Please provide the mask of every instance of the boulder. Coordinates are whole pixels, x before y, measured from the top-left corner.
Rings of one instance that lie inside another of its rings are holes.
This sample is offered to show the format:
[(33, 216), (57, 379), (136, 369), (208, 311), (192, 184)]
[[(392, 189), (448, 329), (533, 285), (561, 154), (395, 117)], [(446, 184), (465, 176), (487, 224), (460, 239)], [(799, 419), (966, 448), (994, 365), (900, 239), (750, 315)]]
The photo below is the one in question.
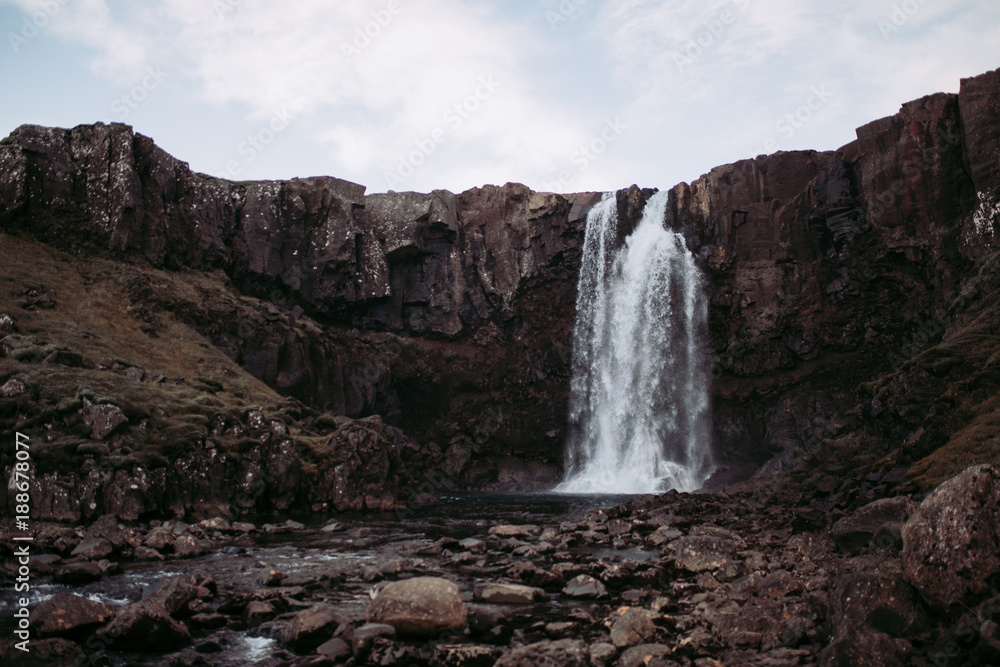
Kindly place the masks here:
[(177, 557), (192, 557), (206, 554), (212, 550), (212, 544), (207, 540), (199, 539), (189, 534), (183, 534), (174, 538), (173, 545), (174, 552)]
[(138, 546), (133, 551), (133, 555), (136, 560), (141, 561), (154, 561), (152, 560), (160, 561), (164, 560), (164, 556), (157, 550), (146, 546)]
[(168, 547), (172, 550), (175, 537), (170, 530), (162, 526), (157, 526), (148, 532), (144, 540), (144, 545), (160, 552), (164, 551)]
[(531, 604), (538, 600), (542, 600), (547, 597), (544, 590), (535, 587), (513, 584), (485, 584), (477, 587), (476, 598), (488, 603), (497, 604)]
[(346, 422), (330, 435), (327, 443), (332, 461), (321, 471), (322, 481), (310, 488), (311, 501), (329, 504), (339, 511), (356, 510), (397, 510), (400, 491), (399, 482), (402, 475), (402, 464), (399, 454), (402, 444), (410, 441), (401, 431), (383, 422), (378, 415)]
[(337, 636), (320, 645), (316, 650), (316, 654), (331, 663), (336, 664), (342, 662), (351, 657), (352, 653), (351, 647), (347, 642)]
[(433, 637), (446, 630), (463, 628), (467, 619), (467, 610), (461, 599), (458, 586), (447, 580), (434, 577), (418, 577), (388, 584), (381, 589), (368, 608), (367, 621), (391, 625), (402, 635)]
[(85, 539), (71, 552), (71, 556), (76, 556), (84, 558), (88, 560), (99, 560), (106, 557), (112, 553), (113, 548), (110, 542), (103, 538), (90, 537)]
[(616, 647), (623, 648), (640, 644), (647, 642), (653, 638), (656, 629), (653, 623), (654, 614), (648, 610), (634, 607), (626, 611), (611, 624), (611, 639)]
[(617, 653), (617, 648), (613, 645), (608, 643), (601, 642), (593, 644), (589, 647), (590, 657), (590, 662), (593, 667), (602, 667), (609, 664), (613, 658)]
[(277, 613), (273, 605), (267, 601), (255, 600), (251, 600), (247, 605), (243, 612), (242, 617), (243, 624), (248, 628), (254, 627), (274, 617)]
[(333, 637), (334, 633), (345, 621), (342, 615), (332, 607), (325, 605), (318, 605), (297, 613), (281, 632), (281, 640), (286, 646), (299, 653), (309, 653)]
[(887, 635), (870, 629), (851, 627), (841, 636), (833, 641), (820, 653), (820, 667), (901, 667), (909, 662), (904, 660), (910, 648), (904, 640), (895, 640)]
[(114, 609), (105, 604), (64, 591), (41, 603), (32, 612), (32, 623), (40, 636), (58, 636), (72, 638), (81, 638), (109, 621), (114, 614)]
[(835, 637), (844, 636), (851, 627), (861, 628), (865, 632), (873, 630), (895, 637), (911, 636), (925, 630), (929, 620), (927, 614), (916, 590), (899, 575), (860, 572), (843, 575), (837, 581), (830, 599), (831, 612), (830, 616)]
[(77, 644), (64, 638), (47, 638), (49, 639), (31, 640), (29, 646), (29, 652), (22, 651), (11, 646), (6, 648), (6, 653), (0, 647), (0, 663), (13, 667), (77, 667), (88, 663), (88, 657), (84, 650)]
[(434, 657), (432, 664), (444, 667), (490, 667), (495, 664), (500, 652), (496, 647), (468, 644), (437, 644), (434, 648)]
[(71, 563), (58, 569), (53, 576), (53, 582), (72, 586), (80, 586), (100, 580), (103, 575), (103, 571), (99, 564), (91, 561), (92, 562), (75, 563)]
[(173, 617), (182, 616), (186, 611), (190, 603), (199, 597), (199, 589), (196, 584), (194, 576), (177, 576), (164, 580), (150, 593), (146, 596), (145, 600), (157, 604), (162, 607)]
[(532, 534), (528, 527), (505, 524), (494, 526), (489, 529), (489, 534), (500, 537), (507, 538), (513, 537), (518, 538), (528, 538)]
[(136, 652), (169, 652), (189, 646), (193, 641), (186, 626), (172, 618), (162, 606), (152, 601), (144, 600), (120, 609), (110, 623), (98, 633), (99, 638), (107, 643), (113, 650)]
[(396, 639), (396, 631), (394, 627), (390, 625), (378, 623), (366, 623), (360, 627), (352, 629), (347, 633), (350, 639), (352, 651), (355, 656), (367, 656), (374, 644), (376, 638)]
[(0, 398), (11, 398), (22, 395), (26, 392), (26, 386), (22, 381), (11, 378), (0, 387)]
[(655, 660), (662, 660), (673, 653), (673, 648), (663, 644), (649, 643), (651, 644), (643, 644), (630, 648), (623, 652), (619, 660), (615, 663), (617, 667), (644, 667), (650, 664)]
[(733, 561), (736, 554), (736, 545), (734, 540), (729, 538), (706, 535), (693, 535), (679, 538), (668, 544), (667, 549), (673, 553), (673, 559), (676, 567), (692, 572), (698, 572), (716, 570)]
[(563, 593), (568, 596), (576, 598), (601, 598), (607, 596), (607, 590), (603, 583), (589, 575), (581, 574), (570, 580), (563, 589)]
[(589, 651), (586, 643), (576, 639), (564, 639), (556, 641), (547, 640), (527, 645), (513, 650), (503, 656), (495, 663), (496, 667), (589, 667)]
[(896, 524), (905, 522), (916, 508), (916, 504), (908, 497), (895, 497), (876, 500), (860, 508), (852, 514), (837, 521), (831, 528), (831, 534), (839, 550), (848, 553), (855, 553), (874, 542), (874, 537), (888, 524)]
[(979, 465), (968, 469), (942, 484), (923, 501), (904, 526), (902, 561), (904, 576), (932, 606), (940, 610), (947, 610), (954, 605), (973, 603), (991, 591), (990, 584), (1000, 572), (1000, 470), (990, 465)]
[(116, 549), (120, 549), (124, 547), (128, 544), (128, 533), (119, 526), (118, 519), (113, 515), (107, 514), (100, 517), (88, 527), (85, 533), (85, 537), (90, 538), (102, 538), (106, 540)]
[(128, 424), (128, 420), (122, 409), (117, 406), (108, 404), (93, 404), (84, 398), (83, 417), (84, 424), (91, 428), (90, 437), (94, 440), (103, 440)]

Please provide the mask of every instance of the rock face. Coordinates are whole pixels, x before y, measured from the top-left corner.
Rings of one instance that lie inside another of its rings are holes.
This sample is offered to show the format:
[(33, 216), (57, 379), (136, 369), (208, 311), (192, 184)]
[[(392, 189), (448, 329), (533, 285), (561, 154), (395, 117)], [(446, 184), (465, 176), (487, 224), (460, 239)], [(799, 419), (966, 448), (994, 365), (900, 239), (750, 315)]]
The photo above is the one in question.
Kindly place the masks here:
[[(433, 442), (440, 451), (427, 457), (426, 469), (447, 470), (451, 486), (485, 488), (550, 484), (562, 457), (576, 284), (587, 213), (601, 195), (536, 193), (521, 185), (488, 186), (457, 194), (443, 191), (365, 195), (363, 186), (328, 177), (238, 184), (195, 173), (127, 126), (98, 124), (65, 130), (23, 125), (0, 143), (0, 232), (29, 235), (78, 255), (92, 254), (174, 270), (222, 271), (240, 293), (264, 299), (261, 315), (248, 320), (173, 304), (174, 312), (258, 378), (321, 411), (361, 418), (377, 414), (421, 443)], [(740, 161), (671, 188), (666, 224), (683, 232), (705, 267), (711, 304), (709, 354), (714, 365), (714, 437), (721, 462), (761, 464), (775, 473), (859, 422), (901, 441), (920, 429), (934, 399), (945, 393), (941, 382), (914, 373), (898, 401), (860, 401), (856, 387), (912, 356), (928, 340), (908, 346), (930, 314), (949, 305), (970, 269), (994, 245), (1000, 222), (1000, 109), (1000, 74), (993, 72), (963, 81), (959, 95), (933, 95), (904, 105), (899, 113), (858, 128), (857, 140), (834, 152), (798, 151)], [(621, 235), (631, 232), (653, 191), (633, 187), (616, 192)], [(108, 406), (93, 417), (92, 439), (110, 438), (127, 424)], [(37, 308), (59, 308), (58, 301), (30, 289), (19, 298)], [(137, 307), (155, 300), (155, 286), (137, 283), (132, 291)], [(941, 446), (939, 431), (925, 428), (928, 447)], [(514, 474), (509, 457), (538, 465)], [(323, 326), (300, 324), (303, 314)], [(391, 456), (376, 467), (392, 467)]]
[(197, 174), (124, 124), (99, 124), (64, 130), (23, 125), (0, 144), (2, 227), (9, 230), (27, 228), (41, 239), (76, 243), (122, 256), (140, 256), (156, 266), (223, 269), (248, 288), (266, 286), (288, 290), (319, 311), (336, 313), (360, 304), (371, 304), (366, 318), (404, 330), (452, 335), (498, 312), (511, 316), (520, 284), (559, 255), (580, 244), (583, 229), (578, 225), (594, 194), (563, 196), (532, 192), (522, 185), (490, 186), (458, 195), (440, 191), (425, 195), (410, 193), (364, 196), (364, 186), (328, 177), (261, 183), (235, 183)]
[(434, 637), (444, 631), (461, 628), (466, 624), (467, 610), (459, 594), (458, 586), (450, 581), (433, 577), (419, 577), (388, 584), (376, 596), (369, 607), (367, 617), (369, 622), (392, 625), (398, 633), (411, 636)]
[(904, 526), (902, 562), (906, 579), (915, 586), (925, 600), (937, 609), (948, 610), (954, 605), (971, 604), (996, 591), (991, 588), (1000, 572), (1000, 474), (995, 467), (983, 465), (971, 468), (941, 485), (924, 501)]

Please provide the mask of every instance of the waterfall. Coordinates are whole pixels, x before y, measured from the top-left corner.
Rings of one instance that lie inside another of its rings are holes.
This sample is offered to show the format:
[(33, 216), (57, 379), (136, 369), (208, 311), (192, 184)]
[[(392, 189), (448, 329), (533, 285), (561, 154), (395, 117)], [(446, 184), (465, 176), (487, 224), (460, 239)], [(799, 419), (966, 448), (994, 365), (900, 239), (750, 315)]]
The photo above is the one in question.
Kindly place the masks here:
[(569, 493), (655, 493), (673, 489), (688, 491), (698, 490), (712, 469), (709, 429), (709, 376), (700, 345), (707, 331), (707, 308), (700, 272), (681, 235), (664, 228), (667, 192), (659, 192), (648, 201), (641, 222), (621, 247), (615, 247), (618, 237), (617, 202), (611, 192), (588, 214), (578, 292), (574, 335), (566, 477), (555, 491)]

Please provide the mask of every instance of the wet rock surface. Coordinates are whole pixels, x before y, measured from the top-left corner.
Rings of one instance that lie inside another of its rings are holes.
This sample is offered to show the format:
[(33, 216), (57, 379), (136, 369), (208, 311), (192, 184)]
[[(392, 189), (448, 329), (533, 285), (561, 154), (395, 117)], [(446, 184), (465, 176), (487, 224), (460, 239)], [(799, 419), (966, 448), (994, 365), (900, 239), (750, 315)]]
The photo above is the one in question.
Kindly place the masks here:
[[(71, 641), (59, 649), (155, 665), (234, 664), (264, 650), (274, 665), (673, 665), (932, 664), (941, 660), (988, 666), (997, 654), (1000, 593), (989, 587), (989, 568), (980, 568), (986, 589), (940, 588), (969, 574), (960, 562), (945, 561), (935, 572), (936, 588), (911, 574), (911, 552), (886, 549), (870, 526), (912, 511), (902, 530), (908, 545), (930, 516), (964, 518), (975, 530), (941, 532), (936, 543), (943, 553), (975, 552), (964, 539), (990, 526), (993, 467), (967, 470), (923, 501), (905, 496), (827, 506), (823, 525), (797, 520), (797, 510), (815, 491), (808, 477), (791, 475), (742, 483), (713, 494), (671, 493), (614, 501), (552, 496), (513, 498), (465, 496), (414, 512), (403, 519), (343, 513), (327, 524), (315, 521), (241, 525), (220, 516), (197, 524), (122, 525), (105, 518), (88, 530), (40, 525), (37, 546), (52, 555), (39, 558), (35, 570), (39, 582), (49, 582), (53, 566), (91, 565), (99, 581), (79, 582), (32, 610), (39, 632)], [(136, 558), (138, 546), (155, 534), (185, 535), (193, 531), (211, 543), (208, 555), (184, 558), (170, 552), (151, 569)], [(86, 561), (72, 553), (67, 531), (79, 540), (94, 532), (125, 543), (112, 560)], [(854, 534), (849, 550), (837, 546), (844, 518), (866, 524), (867, 545)], [(145, 573), (158, 578), (161, 569), (172, 574), (152, 587), (129, 583)], [(56, 545), (71, 562), (59, 564)], [(969, 511), (970, 497), (977, 500), (978, 513)], [(941, 606), (944, 595), (957, 604)], [(975, 493), (954, 493), (973, 485)]]

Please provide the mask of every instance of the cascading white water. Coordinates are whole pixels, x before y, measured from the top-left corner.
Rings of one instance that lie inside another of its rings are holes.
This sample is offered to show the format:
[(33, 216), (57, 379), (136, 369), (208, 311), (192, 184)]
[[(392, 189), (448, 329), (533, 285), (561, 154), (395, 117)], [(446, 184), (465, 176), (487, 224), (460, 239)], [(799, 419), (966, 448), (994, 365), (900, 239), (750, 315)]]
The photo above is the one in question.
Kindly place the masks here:
[(699, 488), (712, 470), (709, 428), (708, 371), (699, 345), (707, 329), (707, 312), (700, 272), (681, 235), (664, 228), (667, 192), (659, 192), (648, 201), (641, 222), (620, 248), (614, 247), (618, 238), (617, 201), (611, 192), (588, 214), (577, 301), (565, 480), (555, 491), (567, 493), (654, 493), (674, 489), (690, 492)]

